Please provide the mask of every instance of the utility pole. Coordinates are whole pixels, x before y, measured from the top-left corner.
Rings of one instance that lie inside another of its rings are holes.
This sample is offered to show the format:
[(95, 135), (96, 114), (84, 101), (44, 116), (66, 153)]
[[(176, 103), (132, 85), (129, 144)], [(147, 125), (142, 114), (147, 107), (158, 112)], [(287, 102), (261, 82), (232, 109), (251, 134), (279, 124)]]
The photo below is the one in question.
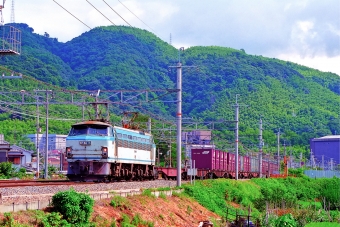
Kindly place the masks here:
[(333, 170), (333, 158), (330, 158), (330, 170)]
[(279, 130), (277, 134), (277, 159), (278, 169), (278, 173), (280, 173), (280, 127)]
[(238, 180), (239, 166), (238, 160), (239, 160), (238, 154), (238, 150), (239, 134), (239, 105), (237, 99), (238, 94), (236, 95), (235, 112), (235, 180)]
[(262, 158), (263, 152), (262, 147), (263, 149), (263, 145), (262, 130), (263, 132), (262, 124), (262, 120), (260, 117), (259, 128), (259, 177), (262, 178)]
[(292, 146), (291, 142), (289, 145), (290, 145), (290, 150), (289, 163), (289, 168), (292, 168), (293, 162), (292, 164), (293, 161), (292, 152), (292, 148), (291, 144)]
[(177, 70), (177, 109), (176, 113), (177, 129), (177, 151), (176, 156), (177, 154), (177, 182), (177, 186), (181, 186), (181, 159), (182, 151), (181, 153), (182, 145), (181, 141), (182, 125), (182, 69), (183, 67), (196, 68), (196, 66), (182, 66), (180, 59), (180, 55), (181, 51), (184, 51), (184, 47), (180, 47), (178, 51), (178, 62), (176, 66), (171, 66), (168, 68), (176, 68)]
[[(182, 65), (179, 61), (177, 64), (177, 87), (178, 91), (177, 96), (177, 111), (176, 115), (177, 121), (177, 186), (181, 186), (181, 142), (182, 122)], [(181, 51), (181, 50), (182, 49), (178, 50)]]
[(37, 97), (37, 106), (36, 104), (37, 112), (37, 123), (36, 134), (37, 136), (36, 141), (37, 157), (37, 175), (36, 173), (38, 180), (40, 176), (40, 171), (39, 167), (40, 163), (40, 159), (39, 142), (39, 133), (40, 129), (39, 124), (39, 109), (38, 98), (38, 94)]
[(49, 103), (48, 99), (49, 99), (48, 95), (50, 91), (46, 89), (46, 135), (45, 137), (46, 141), (45, 146), (46, 144), (45, 151), (46, 149), (45, 156), (45, 171), (44, 178), (47, 179), (48, 179), (48, 119), (49, 109), (48, 111), (49, 107)]

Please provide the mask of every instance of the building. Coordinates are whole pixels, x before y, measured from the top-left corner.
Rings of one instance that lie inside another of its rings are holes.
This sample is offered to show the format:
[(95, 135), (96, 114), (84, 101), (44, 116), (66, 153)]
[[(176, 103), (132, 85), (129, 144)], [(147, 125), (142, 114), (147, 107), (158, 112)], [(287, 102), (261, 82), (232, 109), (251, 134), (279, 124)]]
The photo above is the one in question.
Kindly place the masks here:
[(195, 131), (187, 132), (182, 132), (182, 140), (184, 143), (195, 144), (207, 145), (211, 143), (212, 137), (212, 135), (211, 130), (193, 130)]
[[(54, 150), (65, 151), (66, 147), (66, 139), (67, 135), (49, 134), (48, 137), (48, 150), (50, 151)], [(46, 147), (46, 134), (29, 134), (28, 133), (27, 138), (29, 138), (31, 142), (35, 144), (35, 147), (39, 147), (39, 150), (44, 151), (45, 151)], [(39, 146), (36, 145), (38, 144)]]
[(317, 166), (325, 169), (329, 169), (333, 170), (333, 168), (340, 164), (340, 135), (328, 135), (330, 136), (326, 136), (318, 138), (311, 139), (310, 142), (311, 155), (312, 163), (313, 166)]
[(20, 147), (16, 145), (12, 145), (4, 140), (4, 136), (0, 133), (0, 162), (10, 162), (12, 163), (14, 167), (18, 168), (25, 167), (31, 164), (33, 151), (30, 151)]
[(202, 147), (207, 148), (207, 147), (211, 148), (216, 146), (212, 144), (212, 135), (211, 130), (193, 130), (195, 131), (186, 132), (182, 132), (182, 142), (184, 143), (185, 147), (185, 154), (186, 158), (191, 159), (191, 149), (197, 148), (198, 147)]

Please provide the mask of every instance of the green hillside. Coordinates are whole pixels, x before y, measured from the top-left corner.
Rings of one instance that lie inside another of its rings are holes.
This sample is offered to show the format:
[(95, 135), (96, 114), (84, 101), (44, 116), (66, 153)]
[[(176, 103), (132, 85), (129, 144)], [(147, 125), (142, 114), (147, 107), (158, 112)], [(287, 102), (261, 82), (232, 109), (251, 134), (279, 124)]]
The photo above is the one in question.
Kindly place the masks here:
[[(258, 122), (261, 117), (264, 123), (264, 138), (267, 150), (275, 150), (276, 142), (275, 133), (280, 129), (283, 134), (282, 139), (292, 146), (296, 155), (300, 152), (308, 153), (310, 138), (340, 133), (340, 79), (339, 75), (319, 71), (289, 62), (258, 56), (249, 55), (243, 50), (215, 46), (189, 48), (180, 54), (181, 63), (186, 66), (197, 66), (198, 68), (183, 68), (183, 112), (185, 117), (191, 117), (196, 121), (234, 121), (234, 106), (237, 93), (240, 106), (240, 140), (245, 149), (257, 149), (255, 145), (258, 144)], [(0, 65), (14, 71), (22, 73), (30, 78), (20, 82), (9, 80), (0, 82), (1, 90), (41, 89), (42, 84), (32, 78), (45, 82), (44, 86), (54, 85), (66, 89), (106, 90), (171, 89), (176, 87), (176, 71), (168, 68), (178, 62), (178, 50), (146, 30), (121, 26), (97, 27), (65, 43), (58, 42), (57, 38), (35, 34), (33, 29), (25, 24), (12, 24), (22, 30), (22, 55), (4, 57), (0, 58)], [(176, 107), (174, 103), (147, 103), (136, 107), (116, 106), (112, 109), (118, 116), (123, 108), (138, 111), (148, 115), (153, 114), (167, 118), (175, 116)], [(233, 123), (216, 124), (214, 135), (215, 142), (222, 148), (233, 140)], [(68, 112), (71, 107), (55, 107), (57, 116), (75, 118), (80, 110)], [(51, 133), (64, 133), (69, 123), (57, 121)], [(3, 112), (0, 119), (7, 124), (13, 116)], [(6, 130), (0, 127), (0, 132), (14, 139), (10, 128)], [(24, 118), (31, 123), (24, 125), (34, 125), (34, 116)], [(21, 133), (34, 133), (35, 129), (28, 128)], [(176, 96), (166, 96), (163, 100), (175, 100)], [(21, 128), (17, 122), (16, 127)]]

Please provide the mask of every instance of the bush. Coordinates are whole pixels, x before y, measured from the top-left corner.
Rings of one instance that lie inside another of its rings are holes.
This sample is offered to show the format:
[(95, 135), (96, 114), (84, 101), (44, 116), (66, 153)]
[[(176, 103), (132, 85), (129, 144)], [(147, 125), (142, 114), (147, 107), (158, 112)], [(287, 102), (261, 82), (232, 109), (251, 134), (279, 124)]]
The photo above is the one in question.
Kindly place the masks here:
[(288, 214), (284, 215), (278, 218), (275, 223), (277, 225), (275, 226), (279, 226), (296, 227), (297, 225), (297, 224), (294, 218), (291, 214)]
[(326, 182), (324, 184), (321, 190), (321, 197), (324, 198), (324, 202), (327, 208), (329, 206), (330, 209), (333, 210), (340, 209), (340, 179), (335, 177), (331, 179), (330, 179)]
[(71, 224), (70, 224), (65, 220), (62, 219), (62, 215), (61, 214), (56, 212), (53, 212), (49, 214), (45, 215), (41, 222), (44, 227), (71, 227)]
[(78, 193), (73, 189), (66, 191), (61, 191), (55, 194), (52, 198), (52, 205), (56, 211), (62, 214), (65, 220), (72, 224), (80, 224), (80, 226), (86, 225), (89, 221), (90, 216), (93, 211), (94, 200), (88, 195), (84, 193)]
[(26, 169), (25, 168), (21, 168), (15, 172), (14, 175), (16, 177), (20, 178), (21, 179), (25, 177), (26, 175)]
[(0, 163), (0, 174), (1, 178), (8, 178), (12, 177), (14, 170), (12, 167), (12, 163), (10, 162), (4, 162)]

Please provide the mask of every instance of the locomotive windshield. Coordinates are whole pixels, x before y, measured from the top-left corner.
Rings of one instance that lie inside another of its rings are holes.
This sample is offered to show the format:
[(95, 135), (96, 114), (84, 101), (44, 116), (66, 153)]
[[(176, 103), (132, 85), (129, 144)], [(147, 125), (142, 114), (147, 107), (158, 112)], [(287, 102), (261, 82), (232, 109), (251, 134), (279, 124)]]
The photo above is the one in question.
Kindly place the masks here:
[(108, 126), (98, 125), (74, 125), (71, 130), (69, 134), (69, 136), (86, 135), (94, 135), (105, 136), (112, 135), (111, 132), (111, 131)]

